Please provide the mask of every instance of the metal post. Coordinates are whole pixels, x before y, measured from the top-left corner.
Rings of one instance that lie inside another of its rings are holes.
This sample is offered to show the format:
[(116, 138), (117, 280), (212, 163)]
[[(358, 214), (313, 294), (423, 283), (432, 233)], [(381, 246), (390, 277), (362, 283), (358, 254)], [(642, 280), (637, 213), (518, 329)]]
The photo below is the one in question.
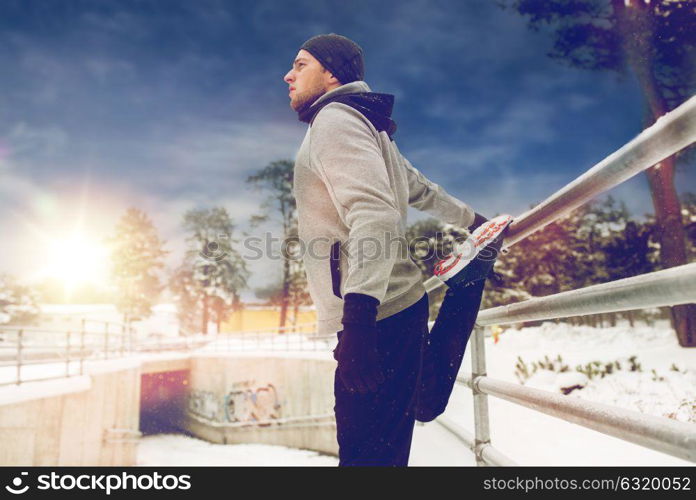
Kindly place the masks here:
[(131, 353), (135, 352), (137, 348), (136, 343), (137, 339), (135, 337), (135, 333), (131, 323), (127, 322), (126, 324), (128, 329), (129, 347), (129, 349)]
[(476, 456), (476, 460), (477, 466), (485, 466), (486, 464), (481, 455), (482, 448), (490, 444), (490, 437), (489, 416), (487, 395), (479, 390), (478, 385), (479, 377), (486, 377), (485, 348), (485, 328), (477, 325), (474, 329), (473, 335), (472, 352), (472, 384), (474, 411), (475, 433), (474, 451)]
[(126, 330), (125, 332), (125, 324), (121, 324), (121, 357), (123, 357), (124, 356), (125, 346)]
[(83, 365), (85, 354), (85, 319), (83, 318), (81, 322), (80, 341), (80, 355), (79, 359), (80, 367), (80, 375), (83, 375)]
[(21, 367), (22, 359), (23, 337), (23, 331), (21, 328), (18, 333), (17, 355), (16, 376), (16, 384), (19, 385), (21, 384)]
[(108, 326), (108, 322), (105, 322), (105, 333), (104, 340), (105, 338), (104, 349), (104, 358), (108, 360), (108, 333), (109, 335)]
[(70, 377), (70, 343), (71, 331), (67, 331), (66, 337), (66, 377)]

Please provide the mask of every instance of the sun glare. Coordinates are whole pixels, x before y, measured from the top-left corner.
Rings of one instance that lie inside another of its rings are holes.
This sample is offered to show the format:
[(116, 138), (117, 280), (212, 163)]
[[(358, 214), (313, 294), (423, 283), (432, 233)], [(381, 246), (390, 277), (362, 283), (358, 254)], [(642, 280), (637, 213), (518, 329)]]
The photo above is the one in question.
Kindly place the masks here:
[(61, 280), (67, 289), (71, 289), (79, 285), (87, 283), (103, 284), (108, 275), (108, 251), (105, 246), (80, 234), (76, 234), (68, 238), (54, 240), (49, 246), (49, 254), (47, 264), (43, 274), (49, 277)]

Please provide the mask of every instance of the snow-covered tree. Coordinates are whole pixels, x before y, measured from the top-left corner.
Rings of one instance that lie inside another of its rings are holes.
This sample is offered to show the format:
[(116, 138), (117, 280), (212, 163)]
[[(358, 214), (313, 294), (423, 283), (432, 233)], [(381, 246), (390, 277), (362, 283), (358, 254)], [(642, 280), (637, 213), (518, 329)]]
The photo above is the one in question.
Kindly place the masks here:
[(239, 294), (246, 287), (249, 274), (246, 263), (234, 246), (238, 242), (234, 237), (235, 225), (224, 207), (215, 207), (211, 209), (194, 209), (187, 212), (184, 216), (183, 226), (189, 233), (188, 241), (189, 245), (183, 265), (191, 268), (190, 281), (185, 271), (182, 276), (187, 276), (185, 283), (193, 284), (196, 289), (187, 291), (189, 297), (200, 297), (201, 317), (201, 332), (208, 334), (208, 323), (211, 319), (216, 323), (218, 332), (222, 323), (233, 309), (239, 306)]
[(170, 275), (169, 287), (173, 295), (174, 300), (177, 305), (177, 313), (180, 327), (179, 332), (180, 335), (187, 335), (195, 333), (199, 328), (202, 315), (203, 295), (203, 290), (199, 283), (194, 278), (193, 271), (194, 267), (189, 259), (185, 259), (183, 263)]
[[(251, 222), (252, 228), (270, 219), (279, 219), (282, 225), (283, 237), (284, 242), (290, 242), (297, 237), (297, 209), (296, 200), (293, 194), (293, 180), (294, 162), (290, 160), (280, 160), (272, 162), (257, 173), (248, 177), (246, 182), (258, 189), (266, 190), (269, 194), (261, 206), (262, 212), (253, 216)], [(280, 298), (280, 316), (279, 327), (286, 326), (287, 312), (290, 306), (294, 305), (296, 311), (304, 297), (308, 296), (306, 292), (298, 294), (298, 281), (305, 281), (302, 262), (283, 255), (282, 286)]]
[[(696, 52), (696, 11), (693, 0), (498, 0), (499, 5), (510, 7), (528, 19), (530, 28), (551, 27), (555, 44), (548, 55), (572, 67), (596, 71), (612, 71), (622, 75), (630, 73), (641, 89), (645, 113), (643, 124), (645, 128), (693, 95), (696, 90), (696, 67), (693, 63)], [(651, 191), (656, 221), (654, 234), (660, 245), (660, 259), (664, 268), (686, 264), (688, 260), (685, 229), (682, 223), (680, 202), (674, 180), (677, 157), (689, 157), (686, 150), (661, 161), (645, 171)], [(696, 304), (685, 304), (671, 307), (672, 322), (681, 346), (696, 346)]]
[(117, 223), (114, 235), (107, 240), (111, 249), (112, 269), (112, 279), (118, 291), (116, 306), (123, 315), (125, 324), (149, 317), (152, 313), (151, 309), (163, 288), (157, 273), (164, 265), (163, 258), (169, 252), (163, 249), (164, 243), (159, 237), (157, 231), (152, 222), (144, 212), (131, 206)]
[(38, 294), (32, 287), (18, 282), (15, 278), (8, 274), (0, 274), (0, 324), (11, 324), (24, 325), (33, 324), (38, 317), (40, 312), (38, 304)]

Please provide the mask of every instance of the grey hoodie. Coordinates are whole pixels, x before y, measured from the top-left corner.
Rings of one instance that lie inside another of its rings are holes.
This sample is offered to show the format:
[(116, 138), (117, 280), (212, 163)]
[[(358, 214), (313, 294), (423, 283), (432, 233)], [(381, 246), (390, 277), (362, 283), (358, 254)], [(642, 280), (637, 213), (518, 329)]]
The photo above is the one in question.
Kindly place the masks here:
[[(294, 195), (297, 202), (299, 239), (310, 293), (317, 310), (318, 335), (326, 335), (342, 330), (343, 297), (350, 292), (369, 295), (379, 300), (377, 321), (397, 313), (418, 301), (425, 292), (421, 271), (408, 252), (408, 243), (405, 238), (408, 205), (426, 212), (443, 221), (463, 228), (473, 224), (474, 211), (465, 203), (453, 197), (418, 171), (399, 151), (396, 142), (384, 131), (378, 131), (369, 119), (348, 104), (333, 102), (321, 108), (308, 128), (296, 157), (294, 169)], [(371, 91), (365, 81), (355, 81), (336, 88), (321, 96), (312, 107), (335, 95)]]

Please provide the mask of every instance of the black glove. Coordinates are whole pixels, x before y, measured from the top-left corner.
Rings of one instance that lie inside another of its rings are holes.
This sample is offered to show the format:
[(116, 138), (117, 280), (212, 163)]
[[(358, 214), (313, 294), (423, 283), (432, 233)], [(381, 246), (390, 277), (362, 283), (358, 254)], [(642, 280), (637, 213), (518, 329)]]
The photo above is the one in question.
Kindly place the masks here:
[(470, 232), (472, 232), (479, 227), (488, 221), (488, 219), (480, 214), (479, 213), (475, 213), (474, 221), (473, 222), (468, 228)]
[(350, 392), (358, 391), (362, 394), (376, 391), (378, 384), (384, 383), (384, 375), (380, 365), (377, 347), (377, 332), (376, 321), (378, 300), (368, 295), (357, 293), (347, 293), (344, 298), (344, 309), (342, 321), (344, 328), (339, 337), (339, 344), (336, 349), (334, 358), (338, 361), (338, 373), (343, 383)]

